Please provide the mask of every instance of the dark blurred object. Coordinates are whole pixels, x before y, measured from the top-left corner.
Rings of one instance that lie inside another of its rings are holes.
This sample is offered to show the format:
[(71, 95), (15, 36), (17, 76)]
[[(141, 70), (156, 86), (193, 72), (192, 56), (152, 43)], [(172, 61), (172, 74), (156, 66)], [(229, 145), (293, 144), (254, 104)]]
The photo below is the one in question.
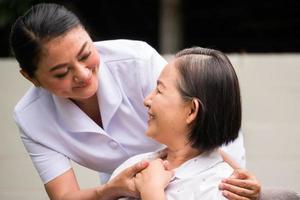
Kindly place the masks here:
[(41, 2), (56, 3), (63, 5), (78, 15), (81, 20), (91, 34), (93, 40), (102, 40), (122, 38), (131, 39), (142, 40), (147, 42), (155, 48), (159, 50), (158, 41), (158, 28), (159, 10), (158, 6), (159, 0), (125, 0), (127, 1), (113, 0), (83, 1), (78, 0), (69, 1), (71, 0), (47, 0), (0, 0), (0, 42), (1, 48), (0, 57), (11, 56), (9, 49), (8, 39), (11, 26), (18, 16), (22, 14), (33, 5)]
[(17, 16), (18, 16), (23, 13), (28, 9), (32, 2), (30, 0), (26, 1), (12, 0), (0, 0), (0, 51), (0, 57), (5, 57), (9, 55), (10, 55), (9, 50), (9, 44), (8, 39), (12, 23), (16, 20)]
[[(300, 52), (300, 1), (296, 0), (274, 1), (267, 0), (263, 1), (216, 1), (181, 0), (181, 18), (179, 28), (180, 37), (175, 37), (171, 30), (162, 30), (165, 34), (161, 39), (166, 38), (169, 34), (171, 39), (176, 38), (181, 38), (182, 41), (178, 42), (183, 47), (199, 46), (215, 48), (225, 52)], [(122, 38), (144, 40), (161, 52), (163, 42), (159, 40), (162, 32), (160, 30), (160, 17), (165, 8), (160, 6), (163, 0), (100, 0), (96, 1), (64, 0), (0, 0), (0, 57), (11, 56), (8, 45), (8, 38), (11, 26), (17, 17), (25, 12), (30, 6), (40, 2), (52, 2), (62, 4), (77, 14), (86, 26), (94, 40), (100, 40)]]
[(209, 1), (187, 0), (182, 0), (184, 16), (183, 22), (185, 31), (184, 46), (193, 46), (195, 45), (207, 47), (216, 48), (226, 52), (300, 52), (300, 1), (298, 0), (270, 1), (272, 0), (256, 1)]

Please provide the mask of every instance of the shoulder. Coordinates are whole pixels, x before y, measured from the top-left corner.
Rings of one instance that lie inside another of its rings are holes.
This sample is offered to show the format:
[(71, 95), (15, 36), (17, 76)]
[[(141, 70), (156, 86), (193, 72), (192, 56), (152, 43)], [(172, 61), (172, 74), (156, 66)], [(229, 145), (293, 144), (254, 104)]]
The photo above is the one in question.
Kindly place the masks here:
[(210, 154), (208, 157), (208, 161), (213, 161), (210, 163), (212, 163), (208, 170), (207, 169), (208, 176), (212, 177), (212, 180), (218, 181), (224, 178), (226, 178), (230, 176), (233, 172), (233, 168), (226, 162), (223, 159), (221, 155), (218, 151), (215, 151), (211, 153)]
[(120, 166), (116, 168), (112, 174), (111, 179), (118, 175), (121, 172), (127, 168), (132, 166), (137, 163), (144, 160), (151, 160), (155, 158), (157, 154), (156, 152), (149, 152), (147, 153), (139, 154), (131, 157), (122, 163)]
[(224, 162), (220, 162), (213, 166), (205, 172), (200, 176), (199, 176), (194, 180), (199, 184), (192, 190), (194, 190), (196, 198), (195, 199), (201, 198), (206, 199), (216, 199), (221, 200), (226, 199), (222, 194), (221, 190), (219, 188), (219, 184), (221, 183), (222, 179), (227, 178), (233, 173), (233, 169), (226, 163)]
[(234, 170), (233, 169), (229, 164), (224, 161), (220, 163), (219, 163), (215, 166), (213, 170), (215, 174), (216, 178), (220, 179), (227, 178), (232, 174)]
[(102, 56), (109, 60), (118, 60), (131, 59), (135, 58), (136, 59), (149, 59), (153, 53), (154, 52), (156, 52), (150, 45), (143, 41), (133, 40), (120, 39), (118, 40), (111, 40), (96, 42), (94, 43), (100, 54), (100, 56)]
[(17, 113), (21, 112), (34, 105), (36, 101), (42, 100), (40, 99), (48, 93), (45, 90), (32, 86), (19, 101), (16, 105), (14, 109), (14, 112)]
[(21, 122), (25, 119), (30, 119), (31, 117), (35, 118), (40, 112), (41, 114), (43, 108), (47, 109), (51, 109), (49, 105), (51, 100), (51, 94), (45, 90), (40, 88), (34, 87), (33, 85), (19, 101), (15, 107), (14, 109), (13, 116), (18, 125), (21, 126)]

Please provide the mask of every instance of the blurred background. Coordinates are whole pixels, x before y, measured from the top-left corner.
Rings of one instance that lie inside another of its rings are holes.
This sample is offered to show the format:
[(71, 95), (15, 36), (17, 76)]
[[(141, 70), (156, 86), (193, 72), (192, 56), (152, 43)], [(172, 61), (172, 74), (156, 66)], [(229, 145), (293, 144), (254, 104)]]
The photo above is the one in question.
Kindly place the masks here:
[[(17, 128), (12, 119), (12, 113), (13, 107), (31, 85), (19, 75), (19, 68), (9, 49), (8, 39), (11, 26), (18, 16), (22, 14), (34, 4), (42, 2), (52, 2), (62, 4), (77, 14), (85, 25), (94, 40), (117, 39), (121, 38), (142, 40), (147, 42), (155, 48), (168, 60), (180, 49), (193, 46), (209, 47), (221, 50), (227, 54), (235, 67), (241, 86), (243, 110), (243, 123), (242, 128), (245, 140), (247, 167), (261, 182), (264, 187), (281, 187), (290, 189), (300, 192), (300, 153), (298, 146), (300, 142), (300, 80), (300, 4), (300, 0), (270, 1), (225, 1), (177, 0), (108, 0), (88, 1), (71, 0), (49, 1), (27, 0), (0, 0), (0, 92), (0, 156), (0, 199), (13, 200), (21, 198), (25, 200), (48, 199), (41, 182), (20, 140)], [(100, 183), (97, 173), (73, 163), (80, 185), (84, 188), (95, 186)]]

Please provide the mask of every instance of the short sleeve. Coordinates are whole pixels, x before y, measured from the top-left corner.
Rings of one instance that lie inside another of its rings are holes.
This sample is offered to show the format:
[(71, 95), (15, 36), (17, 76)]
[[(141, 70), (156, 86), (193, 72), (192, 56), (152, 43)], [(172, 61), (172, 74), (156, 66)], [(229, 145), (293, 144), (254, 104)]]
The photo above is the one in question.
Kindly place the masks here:
[(154, 153), (150, 152), (149, 153), (145, 153), (136, 155), (131, 157), (125, 161), (118, 167), (115, 169), (110, 178), (111, 179), (113, 179), (115, 177), (124, 170), (128, 168), (129, 167), (133, 166), (135, 164), (144, 160), (150, 160), (152, 159), (151, 155)]
[(68, 158), (65, 156), (53, 150), (38, 143), (27, 137), (23, 130), (20, 128), (21, 138), (23, 143), (30, 157), (44, 184), (48, 183), (48, 182), (62, 174), (71, 168), (70, 162)]

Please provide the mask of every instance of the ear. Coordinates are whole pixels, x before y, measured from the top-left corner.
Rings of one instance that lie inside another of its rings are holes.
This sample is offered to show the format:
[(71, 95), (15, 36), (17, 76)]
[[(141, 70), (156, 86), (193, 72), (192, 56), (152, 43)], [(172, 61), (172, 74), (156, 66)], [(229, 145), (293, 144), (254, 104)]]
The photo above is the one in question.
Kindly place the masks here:
[(186, 120), (187, 124), (191, 124), (196, 118), (198, 114), (199, 113), (201, 108), (200, 107), (200, 103), (198, 99), (194, 98), (193, 99), (190, 103), (189, 108), (189, 112)]
[(40, 85), (39, 81), (35, 78), (30, 77), (29, 74), (22, 69), (20, 69), (20, 72), (22, 75), (24, 77), (32, 83), (37, 87), (40, 87)]

